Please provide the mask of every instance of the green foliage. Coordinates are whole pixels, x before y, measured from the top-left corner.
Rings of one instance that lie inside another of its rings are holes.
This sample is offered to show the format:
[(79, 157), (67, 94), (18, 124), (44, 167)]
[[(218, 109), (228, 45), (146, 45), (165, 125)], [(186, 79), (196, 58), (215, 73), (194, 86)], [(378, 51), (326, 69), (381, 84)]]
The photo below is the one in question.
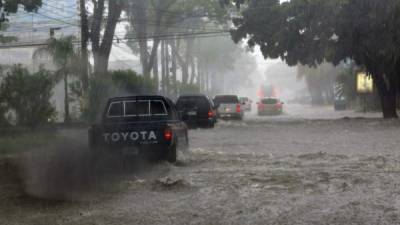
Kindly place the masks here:
[(88, 104), (84, 111), (84, 118), (91, 122), (98, 121), (104, 109), (105, 104), (108, 98), (118, 96), (127, 95), (150, 94), (157, 94), (157, 83), (153, 80), (140, 75), (135, 72), (131, 70), (118, 70), (120, 71), (109, 72), (108, 76), (105, 76), (105, 78), (98, 78), (92, 79), (90, 83), (90, 87), (88, 97)]
[[(8, 17), (10, 13), (17, 13), (19, 9), (20, 6), (24, 6), (23, 7), (26, 12), (30, 12), (37, 11), (42, 5), (42, 0), (0, 0), (0, 31), (7, 29), (8, 25)], [(5, 43), (13, 41), (17, 41), (15, 37), (11, 37), (0, 35), (0, 43)]]
[(84, 119), (90, 122), (99, 121), (101, 114), (102, 113), (105, 106), (105, 104), (107, 100), (112, 94), (112, 82), (109, 80), (97, 78), (95, 79), (91, 79), (90, 82), (90, 86), (88, 94), (88, 105), (83, 110), (83, 115)]
[(29, 12), (36, 11), (42, 6), (42, 0), (1, 0), (0, 3), (0, 9), (4, 11), (5, 17), (7, 14), (8, 13), (15, 13), (18, 11), (19, 7), (19, 6), (23, 6), (25, 11)]
[(198, 85), (194, 84), (185, 84), (180, 82), (179, 81), (177, 85), (178, 87), (178, 91), (179, 95), (192, 94), (200, 94), (200, 89)]
[(344, 69), (340, 66), (334, 66), (329, 63), (324, 63), (315, 67), (303, 66), (298, 66), (298, 78), (304, 79), (306, 83), (310, 93), (312, 100), (312, 104), (322, 104), (331, 103), (333, 99), (333, 93), (335, 82), (336, 77), (343, 72)]
[(114, 84), (116, 94), (125, 94), (123, 93), (132, 94), (153, 94), (157, 93), (157, 85), (153, 79), (141, 76), (134, 71), (130, 70), (119, 70), (110, 73), (112, 80), (113, 86)]
[(381, 96), (383, 112), (385, 117), (397, 117), (395, 108), (400, 70), (400, 48), (397, 47), (400, 36), (400, 2), (396, 0), (293, 0), (281, 4), (279, 0), (249, 0), (247, 8), (243, 12), (243, 17), (233, 20), (236, 27), (231, 33), (235, 42), (245, 39), (250, 47), (259, 45), (264, 56), (270, 58), (280, 58), (290, 65), (303, 64), (311, 66), (315, 66), (327, 61), (336, 64), (350, 58), (358, 65), (364, 67), (372, 76)]
[(55, 79), (57, 82), (63, 79), (65, 85), (64, 86), (65, 97), (64, 102), (64, 122), (70, 122), (69, 101), (70, 103), (69, 94), (69, 90), (68, 79), (69, 75), (75, 74), (79, 73), (80, 66), (80, 62), (78, 54), (75, 50), (73, 41), (75, 40), (75, 36), (66, 36), (58, 39), (52, 38), (49, 39), (46, 46), (38, 49), (33, 53), (33, 58), (49, 54), (52, 58), (52, 60), (56, 67), (56, 73)]
[(55, 109), (50, 103), (50, 99), (52, 95), (52, 91), (54, 84), (51, 78), (50, 72), (42, 69), (39, 72), (32, 74), (25, 68), (20, 65), (15, 65), (4, 79), (0, 87), (0, 97), (3, 101), (4, 106), (7, 110), (11, 110), (15, 112), (17, 119), (17, 125), (33, 127), (47, 123), (55, 114)]
[(73, 36), (62, 37), (57, 39), (55, 38), (51, 38), (47, 41), (47, 45), (34, 51), (33, 59), (34, 58), (49, 54), (52, 58), (54, 63), (57, 67), (57, 70), (64, 70), (68, 69), (70, 71), (80, 67), (73, 63), (77, 63), (73, 59), (77, 58), (77, 54), (74, 48), (74, 43), (73, 43), (76, 38)]

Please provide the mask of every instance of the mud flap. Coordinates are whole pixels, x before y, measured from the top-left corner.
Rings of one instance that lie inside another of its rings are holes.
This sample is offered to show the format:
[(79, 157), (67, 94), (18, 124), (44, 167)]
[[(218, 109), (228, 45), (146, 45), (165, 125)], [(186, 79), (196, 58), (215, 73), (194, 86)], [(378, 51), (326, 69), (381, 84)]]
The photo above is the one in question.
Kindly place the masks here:
[(175, 163), (177, 160), (177, 150), (176, 145), (173, 145), (168, 151), (166, 155), (166, 160), (171, 163)]

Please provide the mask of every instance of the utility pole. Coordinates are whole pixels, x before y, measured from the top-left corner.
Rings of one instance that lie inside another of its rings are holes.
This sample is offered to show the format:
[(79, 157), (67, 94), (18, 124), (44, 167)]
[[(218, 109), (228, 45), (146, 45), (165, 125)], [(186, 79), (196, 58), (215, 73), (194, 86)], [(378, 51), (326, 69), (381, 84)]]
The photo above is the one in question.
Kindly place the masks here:
[(88, 54), (88, 42), (89, 36), (88, 19), (86, 9), (86, 0), (80, 0), (80, 10), (81, 30), (81, 55), (82, 59), (81, 68), (82, 83), (84, 92), (87, 93), (87, 92), (89, 88), (89, 80), (88, 69), (89, 65)]

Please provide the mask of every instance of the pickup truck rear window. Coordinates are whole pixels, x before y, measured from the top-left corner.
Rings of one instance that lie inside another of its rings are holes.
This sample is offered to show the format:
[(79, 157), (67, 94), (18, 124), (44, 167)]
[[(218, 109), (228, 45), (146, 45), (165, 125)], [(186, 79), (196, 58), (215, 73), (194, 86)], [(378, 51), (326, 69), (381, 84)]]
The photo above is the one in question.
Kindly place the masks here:
[(229, 95), (225, 96), (216, 96), (214, 100), (215, 103), (220, 104), (234, 104), (239, 103), (238, 97), (236, 96), (232, 96)]
[(121, 117), (154, 116), (164, 116), (168, 115), (166, 107), (163, 101), (159, 100), (141, 100), (137, 101), (128, 101), (112, 102), (109, 107), (107, 117), (111, 118), (114, 117)]
[(108, 117), (121, 117), (123, 114), (123, 107), (122, 102), (112, 102), (109, 107), (108, 112)]

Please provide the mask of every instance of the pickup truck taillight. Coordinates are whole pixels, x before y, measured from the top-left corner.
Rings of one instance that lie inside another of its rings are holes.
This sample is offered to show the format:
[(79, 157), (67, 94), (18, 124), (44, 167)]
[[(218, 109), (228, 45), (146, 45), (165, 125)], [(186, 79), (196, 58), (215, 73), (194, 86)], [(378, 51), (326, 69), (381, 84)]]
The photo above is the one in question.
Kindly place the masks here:
[(239, 104), (237, 104), (236, 108), (236, 112), (239, 113), (241, 112), (241, 105)]
[(212, 118), (214, 115), (213, 111), (211, 110), (209, 111), (208, 112), (208, 118)]
[(167, 141), (171, 141), (173, 136), (172, 130), (169, 128), (168, 128), (164, 130), (164, 139)]

